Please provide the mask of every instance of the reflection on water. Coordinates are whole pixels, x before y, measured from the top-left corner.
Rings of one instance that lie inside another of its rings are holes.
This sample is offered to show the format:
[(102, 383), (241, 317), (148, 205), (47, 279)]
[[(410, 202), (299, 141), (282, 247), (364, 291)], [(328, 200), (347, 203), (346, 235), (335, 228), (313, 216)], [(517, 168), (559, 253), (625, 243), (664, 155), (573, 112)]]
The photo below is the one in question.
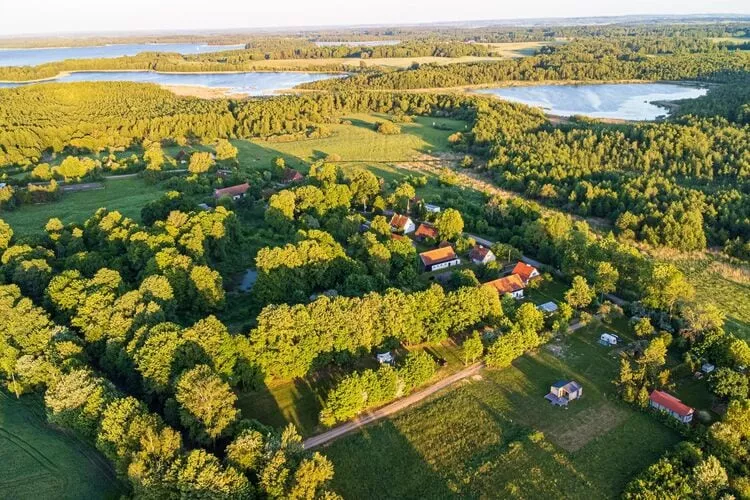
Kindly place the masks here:
[(651, 103), (655, 101), (667, 101), (700, 97), (706, 94), (707, 89), (675, 84), (651, 83), (642, 84), (603, 84), (581, 85), (551, 85), (525, 86), (482, 89), (478, 92), (487, 93), (508, 100), (542, 108), (548, 113), (560, 116), (582, 115), (598, 118), (607, 118), (631, 120), (651, 120), (667, 114), (667, 109)]

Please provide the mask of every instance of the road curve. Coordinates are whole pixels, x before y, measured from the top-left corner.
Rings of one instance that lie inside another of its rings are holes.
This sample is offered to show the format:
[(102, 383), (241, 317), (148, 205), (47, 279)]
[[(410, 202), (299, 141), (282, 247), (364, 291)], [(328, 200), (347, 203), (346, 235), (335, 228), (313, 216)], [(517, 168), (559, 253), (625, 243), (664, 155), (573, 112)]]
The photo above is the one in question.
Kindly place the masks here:
[(469, 366), (454, 374), (440, 380), (431, 386), (412, 394), (356, 419), (345, 423), (321, 434), (311, 437), (304, 441), (303, 445), (305, 449), (311, 449), (325, 444), (343, 435), (398, 412), (420, 401), (460, 380), (476, 374), (484, 365), (480, 362)]

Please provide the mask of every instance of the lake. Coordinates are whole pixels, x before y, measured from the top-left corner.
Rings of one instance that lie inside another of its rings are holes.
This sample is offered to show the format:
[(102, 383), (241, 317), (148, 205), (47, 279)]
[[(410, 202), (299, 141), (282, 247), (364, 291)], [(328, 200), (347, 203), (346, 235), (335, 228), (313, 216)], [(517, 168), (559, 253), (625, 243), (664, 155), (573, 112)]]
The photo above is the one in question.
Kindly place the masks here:
[(381, 46), (396, 45), (402, 42), (399, 40), (376, 40), (374, 41), (319, 41), (313, 42), (318, 46), (322, 47), (331, 46), (338, 46), (363, 47), (372, 47)]
[(63, 48), (34, 48), (12, 49), (0, 48), (0, 66), (15, 66), (36, 65), (69, 59), (114, 58), (124, 56), (131, 56), (144, 52), (174, 52), (184, 54), (193, 54), (242, 49), (245, 45), (217, 45), (182, 43), (173, 43), (171, 44), (116, 44), (97, 46), (71, 47)]
[[(74, 72), (49, 81), (54, 82), (111, 81), (125, 81), (171, 85), (202, 86), (212, 88), (226, 88), (228, 92), (253, 96), (273, 95), (278, 90), (290, 89), (300, 84), (325, 79), (343, 76), (339, 74), (293, 72), (254, 72), (232, 73), (198, 73), (194, 74), (184, 73), (180, 74), (174, 73), (167, 74), (146, 71), (116, 72)], [(0, 87), (14, 87), (23, 84), (5, 83), (0, 83)]]
[(675, 84), (655, 83), (637, 83), (635, 84), (595, 84), (573, 85), (545, 85), (523, 86), (482, 89), (477, 92), (486, 93), (507, 100), (542, 108), (547, 113), (560, 116), (584, 115), (594, 118), (602, 118), (632, 120), (652, 120), (667, 114), (666, 108), (651, 103), (655, 101), (667, 101), (700, 97), (706, 94), (708, 89)]

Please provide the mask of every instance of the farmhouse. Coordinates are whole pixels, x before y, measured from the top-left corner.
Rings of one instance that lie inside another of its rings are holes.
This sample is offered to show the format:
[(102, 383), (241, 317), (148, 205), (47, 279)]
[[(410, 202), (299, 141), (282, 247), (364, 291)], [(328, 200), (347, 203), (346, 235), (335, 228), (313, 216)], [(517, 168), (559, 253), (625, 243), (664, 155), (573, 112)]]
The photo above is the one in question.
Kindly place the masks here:
[(301, 181), (303, 180), (303, 175), (295, 169), (287, 168), (284, 171), (282, 179), (282, 184), (289, 184)]
[(692, 421), (694, 410), (693, 408), (686, 405), (677, 398), (665, 392), (657, 390), (654, 390), (649, 397), (650, 406), (666, 413), (683, 423), (688, 423)]
[(431, 225), (422, 222), (416, 230), (414, 234), (415, 239), (419, 241), (430, 240), (438, 240), (438, 233), (436, 229)]
[(238, 200), (245, 197), (246, 193), (250, 187), (248, 183), (244, 183), (242, 184), (214, 190), (214, 198), (218, 200), (220, 198), (224, 196), (229, 196), (234, 200)]
[(419, 254), (425, 272), (429, 272), (462, 264), (460, 260), (451, 246), (447, 246), (423, 252)]
[(494, 253), (488, 248), (484, 246), (480, 245), (475, 245), (469, 253), (469, 257), (474, 264), (481, 265), (485, 265), (496, 260)]
[(513, 274), (508, 276), (491, 281), (484, 284), (486, 286), (490, 286), (496, 289), (500, 295), (510, 294), (513, 298), (518, 299), (523, 298), (523, 291), (525, 286), (521, 279), (518, 275)]
[(518, 262), (512, 271), (512, 274), (518, 275), (521, 279), (524, 285), (528, 285), (529, 281), (540, 276), (539, 271), (534, 267), (523, 262)]
[(404, 234), (408, 234), (414, 232), (416, 227), (413, 221), (407, 216), (394, 213), (391, 219), (390, 224), (392, 231), (400, 232)]
[(561, 406), (567, 406), (570, 401), (580, 398), (582, 395), (582, 386), (574, 381), (559, 381), (550, 386), (550, 392), (544, 397), (554, 405)]

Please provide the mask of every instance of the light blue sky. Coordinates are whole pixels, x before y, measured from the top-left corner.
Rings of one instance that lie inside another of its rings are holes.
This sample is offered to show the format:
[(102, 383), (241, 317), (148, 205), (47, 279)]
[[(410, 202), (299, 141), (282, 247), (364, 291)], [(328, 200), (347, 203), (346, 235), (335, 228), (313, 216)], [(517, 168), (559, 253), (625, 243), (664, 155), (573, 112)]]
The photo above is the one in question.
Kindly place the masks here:
[(750, 0), (578, 0), (473, 0), (462, 2), (451, 0), (153, 0), (0, 0), (0, 36), (27, 33), (60, 33), (101, 31), (227, 29), (262, 27), (339, 25), (350, 24), (393, 24), (490, 19), (591, 16), (638, 14), (750, 13)]

